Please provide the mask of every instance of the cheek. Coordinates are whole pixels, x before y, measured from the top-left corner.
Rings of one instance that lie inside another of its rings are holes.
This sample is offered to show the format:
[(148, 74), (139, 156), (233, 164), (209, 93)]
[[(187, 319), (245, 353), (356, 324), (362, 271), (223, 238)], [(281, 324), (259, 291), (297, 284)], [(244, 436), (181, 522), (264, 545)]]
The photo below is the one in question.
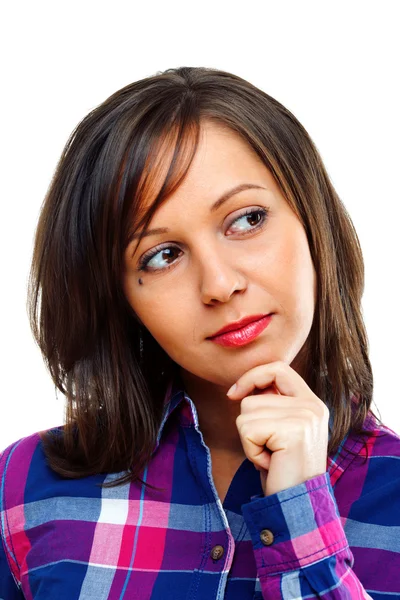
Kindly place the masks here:
[(280, 261), (283, 272), (286, 272), (286, 276), (291, 279), (292, 283), (298, 288), (304, 286), (312, 291), (314, 288), (315, 273), (307, 238), (303, 227), (297, 227), (286, 237), (285, 242), (281, 247), (280, 253), (282, 257)]
[(317, 281), (316, 274), (308, 246), (299, 247), (297, 254), (293, 259), (293, 265), (290, 285), (291, 289), (291, 299), (294, 312), (297, 316), (298, 325), (300, 329), (304, 329), (307, 334), (311, 326), (314, 315), (317, 291)]
[(268, 288), (288, 311), (291, 307), (294, 312), (311, 309), (315, 304), (316, 298), (316, 275), (305, 233), (302, 229), (289, 232), (274, 246), (274, 251), (269, 254), (267, 263), (264, 267)]
[(150, 277), (142, 276), (143, 285), (138, 284), (140, 274), (133, 275), (128, 273), (122, 281), (122, 286), (126, 299), (144, 326), (162, 347), (166, 350), (172, 343), (176, 345), (177, 341), (193, 334), (193, 324), (186, 308), (192, 304), (186, 299), (178, 282), (167, 288), (161, 285), (159, 281)]
[(170, 347), (185, 344), (193, 329), (193, 324), (189, 318), (188, 311), (183, 309), (183, 307), (177, 304), (174, 298), (161, 296), (159, 295), (155, 298), (153, 297), (147, 301), (143, 298), (142, 308), (139, 315), (144, 325), (160, 345), (168, 352)]

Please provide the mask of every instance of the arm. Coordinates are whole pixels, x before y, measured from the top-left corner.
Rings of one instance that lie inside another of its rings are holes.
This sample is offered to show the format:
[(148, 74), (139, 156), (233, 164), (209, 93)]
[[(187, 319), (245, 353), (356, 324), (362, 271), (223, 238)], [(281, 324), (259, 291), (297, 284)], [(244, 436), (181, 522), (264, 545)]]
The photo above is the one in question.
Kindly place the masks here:
[(21, 590), (14, 579), (9, 567), (2, 541), (0, 541), (0, 599), (9, 600), (24, 600), (25, 597)]
[(23, 600), (25, 597), (20, 587), (20, 583), (15, 578), (10, 568), (8, 556), (6, 552), (6, 539), (4, 530), (7, 519), (6, 509), (4, 500), (5, 494), (5, 469), (6, 459), (9, 454), (10, 449), (6, 449), (2, 454), (0, 451), (0, 600)]
[[(252, 538), (255, 559), (264, 600), (277, 599), (324, 598), (332, 600), (345, 598), (364, 599), (371, 598), (356, 575), (353, 570), (354, 558), (345, 535), (328, 473), (324, 473), (300, 484), (265, 497), (260, 496), (242, 506), (242, 512)], [(396, 596), (391, 594), (391, 599), (395, 600)]]

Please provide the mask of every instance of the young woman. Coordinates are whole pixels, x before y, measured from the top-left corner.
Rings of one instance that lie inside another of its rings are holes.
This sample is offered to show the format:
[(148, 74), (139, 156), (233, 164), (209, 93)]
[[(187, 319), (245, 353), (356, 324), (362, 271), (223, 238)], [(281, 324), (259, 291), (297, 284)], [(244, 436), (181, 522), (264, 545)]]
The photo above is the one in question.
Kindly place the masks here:
[(212, 69), (183, 67), (162, 72), (122, 88), (85, 117), (67, 141), (42, 209), (36, 235), (29, 295), (32, 328), (55, 383), (67, 398), (66, 425), (23, 438), (4, 450), (0, 459), (1, 507), (0, 597), (8, 600), (31, 599), (247, 600), (285, 598), (400, 598), (400, 438), (372, 413), (373, 378), (361, 308), (364, 279), (362, 251), (350, 218), (332, 186), (316, 147), (298, 120), (275, 99), (234, 74)]

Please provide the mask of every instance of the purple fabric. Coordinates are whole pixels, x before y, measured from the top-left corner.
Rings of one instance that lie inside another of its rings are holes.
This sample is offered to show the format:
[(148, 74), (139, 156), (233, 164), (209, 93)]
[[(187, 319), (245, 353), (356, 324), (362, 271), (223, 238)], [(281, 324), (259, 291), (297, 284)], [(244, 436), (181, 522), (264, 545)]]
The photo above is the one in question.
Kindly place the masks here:
[[(326, 473), (268, 497), (263, 496), (259, 474), (247, 458), (239, 467), (222, 505), (217, 496), (211, 473), (211, 457), (200, 432), (195, 405), (179, 384), (171, 382), (165, 401), (164, 417), (151, 461), (144, 473), (145, 481), (165, 489), (160, 492), (148, 490), (138, 483), (111, 488), (100, 488), (97, 484), (117, 478), (119, 474), (106, 474), (80, 479), (64, 479), (52, 471), (47, 464), (39, 434), (34, 434), (15, 442), (0, 454), (0, 599), (115, 600), (125, 599), (156, 600), (247, 600), (303, 598), (353, 598), (400, 599), (400, 437), (386, 426), (379, 426), (370, 413), (364, 425), (374, 433), (368, 441), (368, 457), (360, 439), (350, 434), (343, 441), (336, 455), (328, 457)], [(265, 528), (273, 533), (273, 544), (265, 545), (260, 537)], [(212, 549), (220, 545), (224, 551), (219, 559), (213, 559)]]

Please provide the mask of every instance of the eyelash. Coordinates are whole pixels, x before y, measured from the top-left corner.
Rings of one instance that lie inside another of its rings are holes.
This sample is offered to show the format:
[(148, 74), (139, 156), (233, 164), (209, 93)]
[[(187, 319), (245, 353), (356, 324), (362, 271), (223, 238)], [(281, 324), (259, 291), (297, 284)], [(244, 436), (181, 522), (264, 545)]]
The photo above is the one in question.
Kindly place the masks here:
[[(166, 271), (173, 266), (175, 261), (166, 267), (160, 268), (153, 268), (149, 269), (147, 266), (151, 259), (155, 256), (161, 251), (177, 247), (169, 245), (170, 246), (158, 246), (148, 253), (144, 254), (141, 258), (138, 265), (138, 270), (146, 272)], [(248, 215), (261, 214), (263, 218), (260, 222), (249, 231), (250, 233), (255, 231), (262, 227), (266, 221), (269, 213), (269, 207), (267, 208), (258, 208), (256, 209), (252, 208), (248, 209), (240, 215), (233, 220), (229, 227), (231, 227), (235, 222), (244, 217)], [(249, 233), (247, 232), (238, 235), (246, 235)]]

